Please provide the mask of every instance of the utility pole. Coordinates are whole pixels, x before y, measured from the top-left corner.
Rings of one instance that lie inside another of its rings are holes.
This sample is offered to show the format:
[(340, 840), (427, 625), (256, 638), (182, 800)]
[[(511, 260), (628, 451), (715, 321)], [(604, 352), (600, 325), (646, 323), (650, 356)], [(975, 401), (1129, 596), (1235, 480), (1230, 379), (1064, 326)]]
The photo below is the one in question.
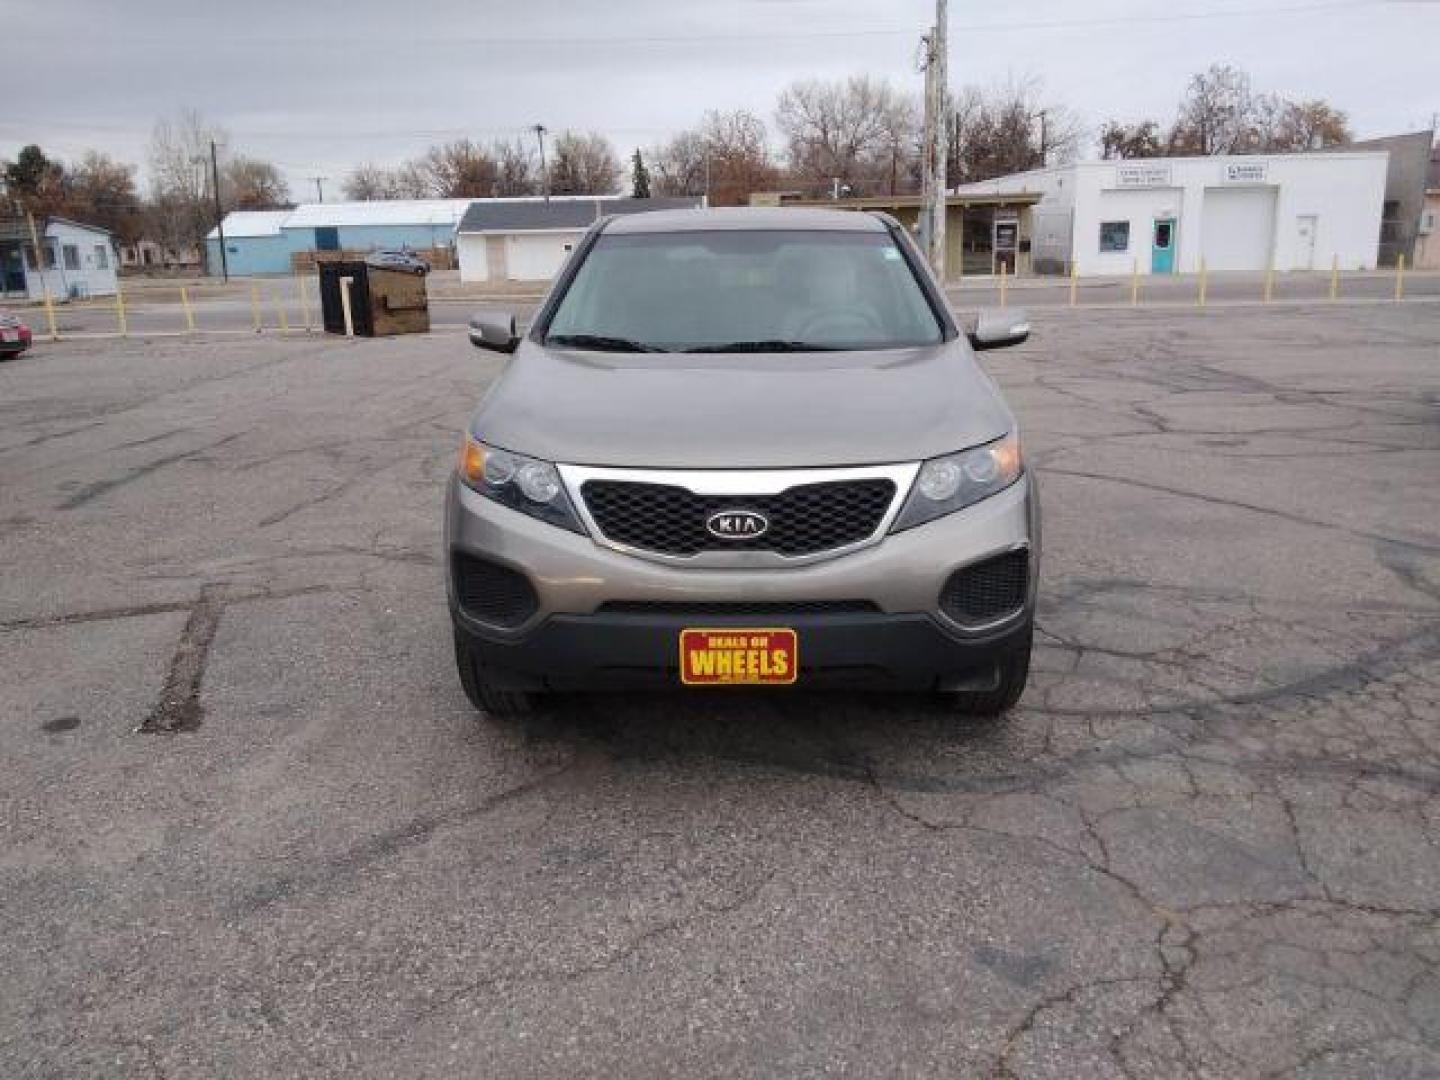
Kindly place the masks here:
[(1047, 164), (1047, 154), (1048, 146), (1047, 142), (1048, 128), (1048, 109), (1040, 109), (1036, 114), (1040, 121), (1040, 165), (1043, 169)]
[(932, 33), (927, 69), (928, 110), (929, 126), (927, 133), (931, 149), (930, 162), (928, 253), (932, 269), (943, 283), (946, 276), (946, 206), (948, 138), (947, 81), (947, 0), (936, 0), (936, 21)]
[(226, 243), (223, 228), (223, 212), (221, 198), (218, 168), (218, 157), (215, 139), (210, 139), (210, 152), (212, 171), (212, 187), (217, 221), (218, 243), (220, 253), (223, 281), (228, 284), (228, 260), (226, 252)]
[(542, 189), (544, 200), (547, 204), (550, 199), (549, 181), (545, 155), (544, 137), (546, 133), (545, 126), (538, 123), (532, 126), (532, 130), (536, 133), (538, 142), (542, 177)]
[(317, 176), (310, 179), (315, 183), (317, 192), (317, 201), (323, 204), (324, 200), (323, 193), (323, 182), (328, 177)]

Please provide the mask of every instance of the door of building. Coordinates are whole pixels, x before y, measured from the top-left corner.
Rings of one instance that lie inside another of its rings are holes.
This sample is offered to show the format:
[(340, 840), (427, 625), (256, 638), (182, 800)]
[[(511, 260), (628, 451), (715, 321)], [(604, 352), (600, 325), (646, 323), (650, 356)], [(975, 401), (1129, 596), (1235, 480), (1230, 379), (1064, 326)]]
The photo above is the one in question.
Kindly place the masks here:
[(20, 243), (0, 245), (0, 292), (22, 296), (26, 295), (27, 289)]
[(1002, 218), (997, 216), (993, 224), (993, 236), (992, 241), (993, 261), (992, 272), (997, 275), (1003, 272), (1012, 276), (1016, 273), (1016, 262), (1019, 243), (1019, 221), (1015, 218)]
[(1316, 215), (1298, 215), (1296, 219), (1296, 234), (1295, 255), (1293, 269), (1305, 271), (1314, 270), (1317, 219)]
[(1151, 273), (1156, 274), (1173, 274), (1175, 269), (1175, 231), (1176, 221), (1172, 218), (1154, 219), (1152, 237), (1152, 252)]

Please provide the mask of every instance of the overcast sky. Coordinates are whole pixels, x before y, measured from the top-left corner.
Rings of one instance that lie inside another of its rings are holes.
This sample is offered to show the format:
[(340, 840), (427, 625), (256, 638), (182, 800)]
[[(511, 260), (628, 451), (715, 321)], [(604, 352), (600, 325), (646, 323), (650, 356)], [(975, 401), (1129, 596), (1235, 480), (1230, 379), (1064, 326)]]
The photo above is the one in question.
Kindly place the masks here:
[[(314, 197), (310, 176), (328, 176), (327, 196), (338, 196), (342, 176), (357, 162), (395, 163), (442, 139), (514, 134), (532, 124), (604, 131), (625, 155), (695, 122), (706, 108), (750, 107), (771, 123), (776, 93), (790, 81), (870, 72), (918, 94), (923, 80), (914, 67), (919, 35), (933, 18), (932, 0), (232, 0), (0, 0), (6, 46), (0, 82), (0, 158), (33, 141), (64, 159), (93, 147), (140, 165), (155, 117), (191, 106), (230, 131), (232, 150), (273, 160), (287, 172), (295, 198)], [(1105, 117), (1171, 119), (1188, 74), (1221, 60), (1249, 70), (1256, 88), (1295, 97), (1325, 97), (1349, 112), (1356, 132), (1366, 136), (1427, 128), (1440, 105), (1440, 2), (1425, 0), (1009, 0), (1003, 3), (950, 0), (952, 85), (1037, 76), (1050, 100), (1070, 106), (1092, 130)]]

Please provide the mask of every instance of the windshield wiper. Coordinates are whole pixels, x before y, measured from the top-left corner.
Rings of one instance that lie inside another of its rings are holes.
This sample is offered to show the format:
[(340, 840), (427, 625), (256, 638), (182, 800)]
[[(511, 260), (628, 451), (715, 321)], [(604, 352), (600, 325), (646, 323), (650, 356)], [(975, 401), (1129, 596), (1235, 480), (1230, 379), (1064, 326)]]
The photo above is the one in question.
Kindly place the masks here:
[(801, 341), (782, 339), (768, 339), (764, 340), (749, 340), (699, 346), (683, 350), (690, 353), (764, 353), (836, 351), (837, 347)]
[(655, 352), (664, 351), (655, 346), (623, 337), (587, 334), (559, 334), (547, 336), (545, 344), (577, 347), (602, 351), (621, 352)]

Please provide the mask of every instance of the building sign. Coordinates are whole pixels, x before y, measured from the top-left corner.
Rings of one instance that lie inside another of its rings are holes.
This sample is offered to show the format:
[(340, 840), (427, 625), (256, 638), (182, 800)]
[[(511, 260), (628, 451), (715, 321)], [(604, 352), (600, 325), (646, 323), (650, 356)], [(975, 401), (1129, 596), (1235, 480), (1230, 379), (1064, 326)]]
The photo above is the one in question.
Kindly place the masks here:
[(1171, 168), (1169, 164), (1153, 163), (1127, 163), (1116, 166), (1116, 186), (1130, 188), (1171, 186)]
[(1227, 183), (1265, 183), (1267, 176), (1268, 163), (1262, 162), (1226, 163), (1224, 178)]

